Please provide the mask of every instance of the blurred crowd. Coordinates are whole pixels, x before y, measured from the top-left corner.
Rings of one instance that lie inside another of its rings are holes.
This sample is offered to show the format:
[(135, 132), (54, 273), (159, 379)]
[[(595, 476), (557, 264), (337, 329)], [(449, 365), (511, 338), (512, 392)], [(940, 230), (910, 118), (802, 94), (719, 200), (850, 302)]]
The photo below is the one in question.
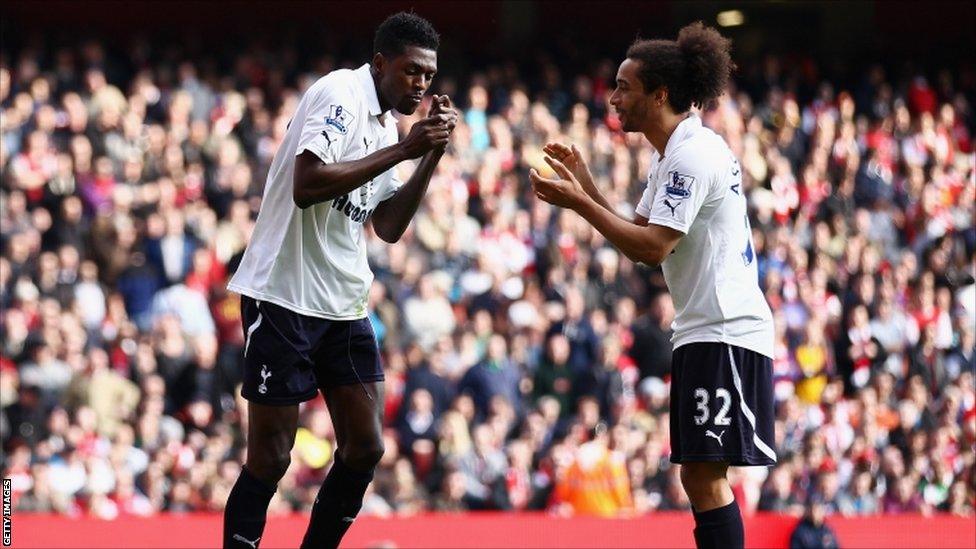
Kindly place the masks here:
[[(2, 334), (0, 389), (3, 477), (12, 479), (15, 510), (100, 517), (221, 510), (243, 462), (247, 404), (239, 395), (243, 341), (239, 298), (224, 289), (252, 232), (268, 168), (304, 89), (330, 69), (357, 66), (325, 56), (305, 65), (272, 49), (245, 48), (226, 68), (150, 54), (148, 44), (110, 56), (98, 41), (50, 51), (26, 49), (0, 63), (0, 215)], [(362, 513), (380, 515), (496, 509), (617, 516), (690, 509), (676, 467), (669, 463), (668, 404), (673, 306), (660, 271), (629, 262), (575, 214), (536, 201), (526, 180), (529, 166), (543, 168), (541, 147), (552, 140), (579, 146), (611, 205), (630, 215), (643, 190), (652, 148), (641, 135), (624, 135), (606, 102), (617, 64), (609, 58), (573, 75), (542, 58), (529, 74), (512, 64), (494, 65), (460, 79), (438, 76), (435, 91), (452, 95), (463, 115), (416, 219), (400, 243), (389, 245), (369, 235), (369, 257), (377, 276), (370, 294), (370, 314), (386, 364), (385, 452)], [(743, 167), (762, 287), (775, 315), (776, 467), (732, 469), (733, 486), (744, 512), (771, 511), (800, 515), (813, 502), (828, 514), (945, 513), (972, 517), (976, 495), (976, 335), (976, 221), (973, 142), (975, 76), (972, 71), (896, 75), (874, 66), (850, 89), (838, 89), (827, 79), (806, 79), (782, 59), (770, 58), (740, 75), (735, 88), (700, 116), (735, 150)], [(333, 457), (336, 438), (322, 397), (305, 404), (290, 467), (272, 504), (272, 513), (308, 510)], [(399, 117), (401, 133), (418, 117)]]

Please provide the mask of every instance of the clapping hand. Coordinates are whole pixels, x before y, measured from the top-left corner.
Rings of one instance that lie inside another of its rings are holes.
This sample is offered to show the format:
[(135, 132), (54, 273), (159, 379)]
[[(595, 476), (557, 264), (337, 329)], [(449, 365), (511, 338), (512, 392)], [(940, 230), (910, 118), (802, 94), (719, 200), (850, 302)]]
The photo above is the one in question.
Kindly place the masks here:
[(542, 177), (533, 167), (529, 174), (536, 196), (546, 202), (560, 207), (573, 209), (579, 205), (587, 196), (586, 192), (569, 168), (560, 161), (548, 155), (545, 160), (554, 171), (558, 177), (553, 179)]
[(548, 156), (560, 162), (569, 169), (583, 188), (590, 196), (594, 196), (596, 189), (592, 176), (584, 159), (580, 151), (575, 145), (567, 146), (561, 143), (552, 142), (547, 144), (543, 147), (543, 152)]

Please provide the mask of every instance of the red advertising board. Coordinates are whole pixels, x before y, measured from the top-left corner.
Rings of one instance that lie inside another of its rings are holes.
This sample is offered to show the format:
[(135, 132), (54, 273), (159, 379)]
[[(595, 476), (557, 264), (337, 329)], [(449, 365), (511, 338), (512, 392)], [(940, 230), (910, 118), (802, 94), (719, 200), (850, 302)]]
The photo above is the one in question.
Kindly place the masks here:
[[(681, 513), (660, 513), (636, 519), (556, 518), (542, 514), (477, 513), (473, 514), (435, 514), (387, 519), (366, 517), (357, 520), (341, 547), (428, 547), (432, 548), (517, 547), (616, 548), (659, 547), (693, 547), (691, 515)], [(161, 515), (151, 518), (122, 518), (111, 521), (76, 519), (46, 515), (14, 515), (13, 520), (13, 547), (130, 548), (211, 548), (220, 546), (221, 516), (209, 514)], [(844, 548), (865, 547), (881, 548), (976, 547), (976, 520), (952, 517), (890, 516), (867, 518), (833, 518), (829, 521)], [(747, 547), (786, 547), (797, 519), (778, 515), (760, 514), (746, 519)], [(260, 545), (264, 549), (299, 546), (307, 522), (307, 515), (271, 517)]]

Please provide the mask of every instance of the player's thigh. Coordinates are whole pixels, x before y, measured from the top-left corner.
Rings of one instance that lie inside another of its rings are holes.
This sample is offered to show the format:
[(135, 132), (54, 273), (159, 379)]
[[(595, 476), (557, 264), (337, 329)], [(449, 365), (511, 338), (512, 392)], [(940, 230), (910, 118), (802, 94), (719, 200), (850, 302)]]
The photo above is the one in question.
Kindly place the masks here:
[(680, 465), (680, 475), (683, 486), (696, 485), (704, 486), (712, 484), (726, 479), (727, 471), (729, 466), (728, 462), (685, 462)]
[(290, 452), (294, 443), (299, 421), (299, 406), (296, 404), (277, 406), (248, 402), (248, 418), (247, 461), (250, 466), (275, 469), (286, 467)]
[(336, 433), (340, 452), (344, 456), (373, 452), (382, 444), (383, 387), (384, 376), (377, 343), (369, 319), (336, 322), (320, 343), (314, 354), (315, 371), (319, 386), (329, 407)]
[(324, 388), (323, 392), (332, 418), (340, 453), (345, 458), (351, 457), (368, 459), (377, 453), (382, 454), (382, 421), (384, 401), (384, 383), (380, 381), (338, 385)]
[(700, 511), (706, 511), (726, 505), (735, 498), (726, 477), (729, 464), (725, 462), (708, 461), (704, 462), (686, 461), (680, 464), (680, 477), (682, 486), (687, 494), (694, 508)]

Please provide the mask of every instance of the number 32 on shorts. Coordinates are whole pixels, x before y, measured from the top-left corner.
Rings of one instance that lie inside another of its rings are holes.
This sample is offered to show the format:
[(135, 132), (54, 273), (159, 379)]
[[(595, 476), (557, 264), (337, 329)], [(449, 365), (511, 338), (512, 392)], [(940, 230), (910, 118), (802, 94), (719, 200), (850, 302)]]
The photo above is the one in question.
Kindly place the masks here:
[[(714, 425), (719, 426), (729, 426), (731, 421), (728, 415), (731, 405), (732, 400), (730, 392), (724, 388), (717, 388), (715, 391), (715, 399), (721, 401), (720, 407), (714, 418)], [(697, 413), (694, 417), (695, 424), (700, 426), (705, 424), (708, 420), (710, 416), (710, 411), (709, 404), (710, 396), (707, 389), (700, 387), (694, 390)]]

